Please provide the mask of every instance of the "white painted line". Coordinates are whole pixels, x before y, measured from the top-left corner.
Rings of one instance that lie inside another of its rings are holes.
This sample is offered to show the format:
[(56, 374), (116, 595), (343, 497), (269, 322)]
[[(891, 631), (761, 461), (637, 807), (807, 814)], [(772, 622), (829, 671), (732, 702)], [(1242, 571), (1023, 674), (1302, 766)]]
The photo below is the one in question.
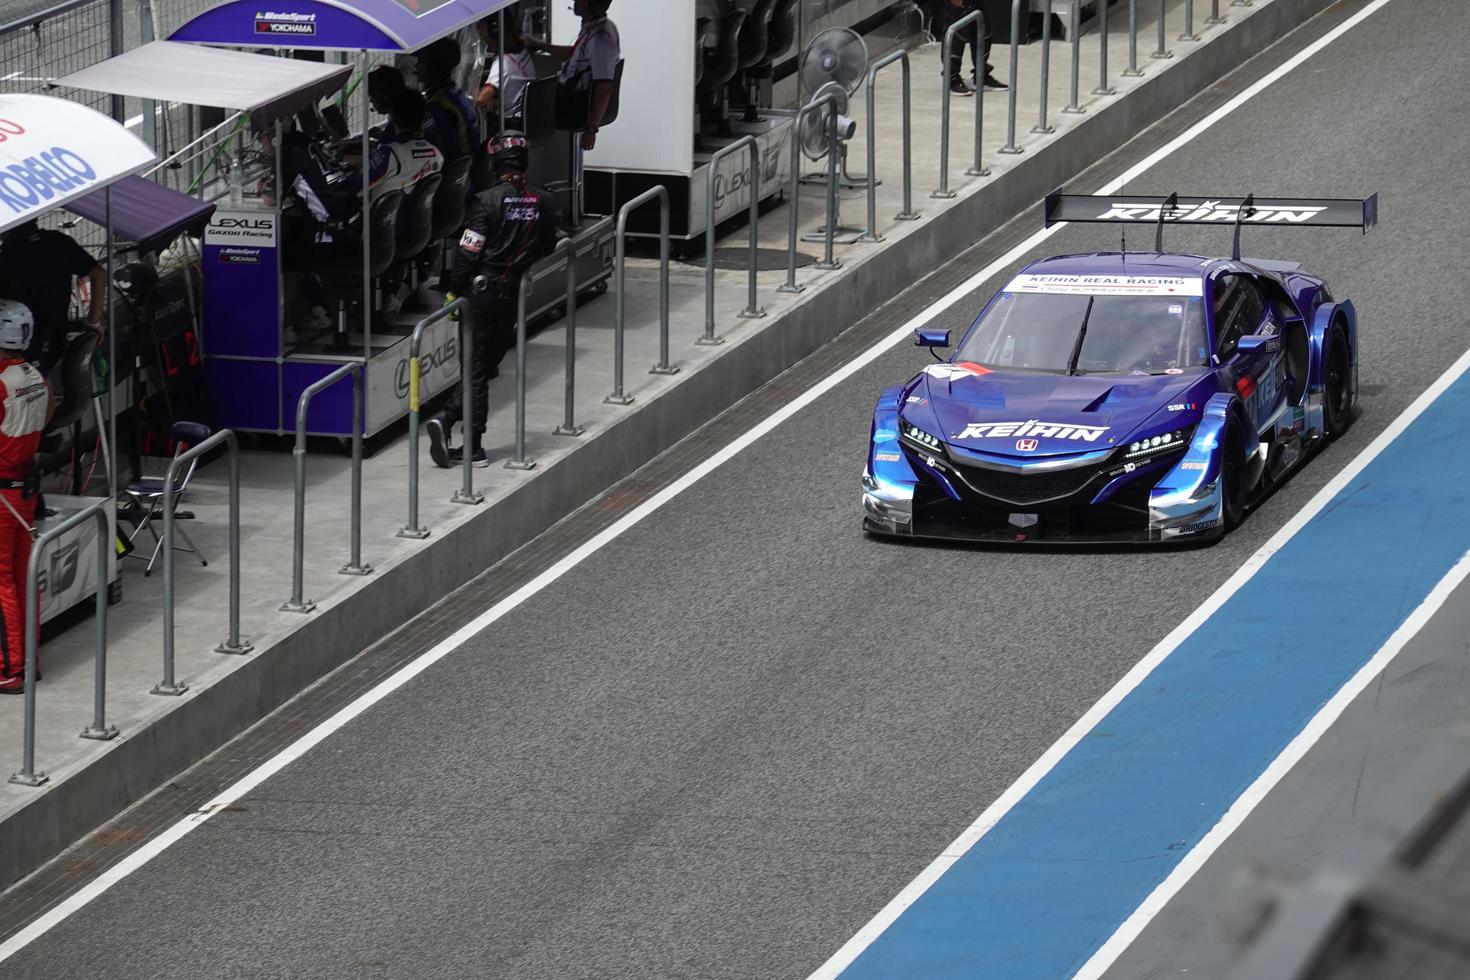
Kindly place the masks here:
[[(404, 666), (221, 793), (195, 813), (172, 826), (0, 945), (2, 963), (172, 846), (225, 807), (237, 801), (363, 713), (551, 584), (888, 351), (938, 314), (1016, 262), (1062, 229), (1064, 224), (1040, 230), (928, 306), (903, 325), (745, 433), (449, 637)], [(1078, 740), (1076, 725), (955, 843), (813, 976), (835, 976), (1000, 817), (999, 803), (1007, 810)], [(1372, 6), (1319, 41), (1098, 192), (1111, 195), (1198, 136), (1263, 89), (1390, 0), (1375, 0)], [(1221, 600), (1240, 586), (1290, 535), (1285, 527), (1216, 594)], [(1123, 681), (1135, 686), (1147, 671), (1141, 663)], [(1183, 639), (1183, 623), (1155, 651)], [(1376, 455), (1386, 443), (1381, 436), (1364, 453)], [(1305, 520), (1287, 525), (1293, 534)]]
[[(1470, 367), (1469, 350), (1385, 430), (1235, 572), (1224, 584), (1141, 660), (1015, 781), (947, 848), (814, 973), (808, 980), (833, 980), (847, 967), (1042, 780), (1096, 725), (1231, 596), (1423, 412), (1433, 400)], [(1392, 1), (1376, 0), (1129, 170), (1121, 177), (1097, 192), (1103, 195), (1116, 193), (1297, 68)]]
[(1242, 794), (1214, 827), (1208, 832), (1075, 975), (1076, 980), (1098, 980), (1151, 921), (1242, 823), (1263, 799), (1333, 725), (1353, 701), (1360, 695), (1432, 618), (1470, 574), (1470, 552), (1466, 553), (1366, 664), (1335, 694), (1271, 764)]

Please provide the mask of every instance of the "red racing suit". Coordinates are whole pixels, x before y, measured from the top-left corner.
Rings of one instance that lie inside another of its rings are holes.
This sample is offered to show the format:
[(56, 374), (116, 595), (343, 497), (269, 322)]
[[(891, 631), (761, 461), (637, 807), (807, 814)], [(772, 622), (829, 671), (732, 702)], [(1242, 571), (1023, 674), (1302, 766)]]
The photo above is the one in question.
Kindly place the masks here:
[(0, 504), (0, 679), (24, 674), (24, 598), (32, 541), (30, 529), (36, 522), (37, 499), (26, 495), (21, 487), (31, 473), (47, 419), (50, 396), (49, 386), (39, 370), (21, 357), (0, 356), (0, 495), (5, 502)]

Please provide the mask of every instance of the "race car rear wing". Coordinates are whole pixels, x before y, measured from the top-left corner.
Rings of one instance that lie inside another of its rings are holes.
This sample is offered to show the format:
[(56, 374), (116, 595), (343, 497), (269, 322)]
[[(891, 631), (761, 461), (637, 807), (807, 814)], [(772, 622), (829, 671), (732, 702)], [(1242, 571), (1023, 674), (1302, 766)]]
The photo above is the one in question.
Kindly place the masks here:
[(1110, 196), (1072, 195), (1053, 192), (1045, 198), (1045, 223), (1047, 227), (1060, 222), (1091, 223), (1152, 223), (1156, 225), (1156, 252), (1163, 252), (1163, 228), (1165, 224), (1234, 225), (1234, 259), (1240, 259), (1240, 227), (1245, 223), (1274, 226), (1361, 227), (1364, 234), (1377, 224), (1379, 199), (1376, 194), (1364, 199), (1255, 198), (1252, 194), (1243, 198), (1161, 197), (1128, 195)]

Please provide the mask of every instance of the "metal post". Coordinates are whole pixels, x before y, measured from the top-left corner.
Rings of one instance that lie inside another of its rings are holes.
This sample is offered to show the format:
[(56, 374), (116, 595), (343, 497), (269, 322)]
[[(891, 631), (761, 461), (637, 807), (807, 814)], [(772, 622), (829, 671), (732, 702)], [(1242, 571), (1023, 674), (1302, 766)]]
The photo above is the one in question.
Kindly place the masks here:
[(113, 542), (112, 527), (103, 503), (93, 503), (40, 535), (32, 544), (26, 586), (24, 656), (23, 755), (21, 769), (8, 779), (12, 783), (35, 787), (48, 782), (47, 774), (35, 772), (36, 681), (38, 650), (40, 570), (45, 549), (59, 537), (89, 520), (97, 522), (97, 542), (96, 609), (97, 631), (94, 684), (94, 710), (92, 723), (80, 733), (82, 738), (108, 740), (117, 736), (118, 730), (105, 721), (105, 683), (107, 624), (108, 565)]
[(569, 237), (558, 243), (553, 253), (562, 249), (564, 241), (566, 254), (565, 308), (566, 332), (564, 381), (565, 393), (564, 421), (553, 430), (554, 434), (577, 437), (586, 430), (574, 422), (575, 400), (575, 342), (577, 319), (577, 280), (575, 240)]
[[(739, 315), (742, 319), (765, 317), (765, 311), (757, 307), (757, 255), (760, 188), (760, 168), (759, 145), (753, 136), (746, 135), (716, 151), (708, 163), (705, 212), (706, 222), (705, 315), (704, 334), (695, 341), (697, 345), (708, 346), (723, 344), (723, 339), (715, 335), (715, 278), (714, 258), (716, 235), (716, 215), (715, 208), (717, 169), (720, 162), (726, 157), (748, 150), (750, 161), (749, 180), (748, 184), (751, 197), (748, 216), (748, 305)], [(667, 365), (667, 355), (660, 360)]]
[[(960, 30), (972, 24), (982, 42), (985, 28), (982, 13), (978, 9), (959, 19), (945, 31), (941, 57), (940, 185), (930, 196), (936, 199), (954, 198), (955, 193), (949, 189), (948, 180), (950, 136), (950, 112), (951, 94), (950, 59), (954, 42)], [(969, 172), (974, 175), (986, 175), (980, 162), (979, 133), (982, 121), (984, 82), (980, 79), (974, 94), (976, 101), (976, 143), (974, 164)], [(869, 176), (871, 181), (874, 168), (873, 137), (873, 97), (871, 81), (874, 73), (870, 69), (868, 97), (869, 119)], [(905, 76), (907, 80), (908, 63), (904, 60)], [(874, 192), (870, 182), (870, 202)]]
[(1093, 91), (1093, 95), (1107, 96), (1116, 94), (1116, 89), (1110, 86), (1108, 78), (1108, 12), (1109, 0), (1100, 0), (1098, 14), (1099, 21), (1100, 55), (1099, 84)]
[(1183, 32), (1179, 37), (1179, 41), (1190, 42), (1197, 42), (1201, 40), (1200, 36), (1194, 31), (1194, 0), (1185, 0), (1185, 27)]
[[(796, 252), (798, 235), (799, 189), (801, 158), (800, 141), (796, 137), (805, 118), (809, 114), (825, 106), (830, 107), (834, 124), (837, 111), (837, 97), (835, 93), (830, 93), (801, 107), (797, 112), (793, 122), (791, 149), (791, 174), (788, 228), (789, 235), (787, 280), (777, 291), (787, 293), (799, 293), (805, 289), (796, 283)], [(833, 184), (829, 179), (829, 193), (836, 193)]]
[[(157, 125), (157, 113), (158, 103), (153, 100), (142, 100), (143, 116), (143, 139), (156, 153), (160, 148)], [(140, 43), (145, 44), (152, 42), (156, 35), (153, 12), (152, 0), (139, 0), (139, 13)]]
[(1039, 122), (1031, 131), (1036, 134), (1051, 134), (1055, 129), (1048, 124), (1049, 78), (1052, 0), (1045, 0), (1043, 11), (1042, 46)]
[[(106, 301), (108, 361), (106, 397), (108, 444), (115, 449), (117, 442), (117, 413), (115, 404), (117, 351), (116, 346), (117, 330), (114, 282), (116, 245), (114, 223), (112, 184), (105, 188), (107, 265)], [(110, 450), (112, 458), (108, 462), (107, 470), (109, 494), (115, 496), (118, 491), (117, 453)]]
[(1237, 7), (1243, 7), (1247, 8), (1253, 6), (1253, 0), (1231, 0), (1230, 6)]
[(837, 195), (839, 144), (837, 133), (838, 114), (834, 104), (833, 110), (828, 116), (829, 149), (828, 154), (828, 175), (823, 259), (813, 265), (820, 270), (835, 270), (842, 264), (836, 260), (834, 254), (835, 228), (837, 217)]
[(624, 393), (624, 349), (625, 303), (624, 272), (626, 255), (625, 226), (626, 208), (619, 213), (618, 232), (615, 239), (614, 288), (615, 310), (613, 372), (613, 390), (603, 401), (608, 404), (629, 405), (635, 400)]
[[(467, 305), (466, 312), (470, 315), (461, 317), (460, 326), (463, 419), (462, 424), (462, 487), (451, 496), (451, 502), (470, 505), (480, 505), (485, 498), (473, 488), (473, 469), (474, 413), (473, 409), (474, 381), (473, 375), (474, 323), (475, 311)], [(523, 442), (524, 365), (524, 323), (522, 323), (518, 344), (517, 358), (518, 374), (517, 381), (518, 413), (522, 424), (518, 426), (518, 444)], [(485, 275), (476, 275), (470, 288), (478, 295), (488, 291), (489, 281)], [(488, 427), (488, 409), (486, 423)]]
[(1217, 26), (1225, 23), (1228, 18), (1221, 16), (1219, 0), (1211, 0), (1211, 14), (1205, 21), (1206, 25), (1213, 26)]
[(506, 45), (505, 10), (503, 6), (497, 13), (497, 45), (496, 58), (500, 60), (502, 69), (500, 83), (500, 89), (497, 94), (498, 122), (497, 132), (504, 132), (506, 128), (506, 97), (507, 93), (506, 78), (506, 64), (504, 60)]
[(1072, 43), (1071, 53), (1072, 57), (1070, 95), (1070, 102), (1061, 112), (1068, 114), (1079, 114), (1086, 111), (1080, 104), (1080, 63), (1081, 41), (1081, 5), (1074, 2), (1071, 7), (1071, 19), (1069, 27)]
[(1008, 103), (1008, 136), (1007, 143), (999, 152), (1006, 154), (1020, 154), (1024, 149), (1017, 145), (1016, 140), (1018, 71), (1022, 0), (1013, 0), (1011, 15), (1011, 32)]
[(176, 494), (172, 493), (177, 473), (185, 466), (221, 445), (227, 446), (229, 467), (229, 634), (227, 640), (216, 648), (217, 652), (238, 654), (249, 653), (254, 647), (239, 640), (240, 575), (239, 459), (238, 443), (234, 432), (225, 428), (170, 460), (163, 482), (163, 533), (161, 543), (164, 576), (163, 643), (164, 674), (162, 682), (151, 690), (153, 694), (175, 696), (183, 694), (188, 686), (175, 683), (174, 660), (174, 600), (175, 570), (173, 529)]
[[(371, 157), (370, 122), (370, 101), (367, 88), (367, 50), (362, 50), (359, 62), (359, 96), (362, 102), (361, 117), (362, 134), (361, 139), (362, 180), (361, 201), (362, 210), (361, 231), (363, 288), (362, 326), (364, 341), (363, 360), (365, 364), (372, 360), (372, 327), (374, 288), (371, 273), (371, 198), (368, 175)], [(284, 193), (277, 193), (278, 201), (284, 198)]]
[[(882, 242), (883, 236), (877, 231), (876, 203), (877, 169), (876, 152), (876, 110), (875, 93), (878, 74), (884, 68), (897, 62), (902, 66), (902, 114), (903, 136), (902, 150), (903, 172), (903, 210), (896, 216), (896, 220), (916, 220), (919, 216), (912, 208), (911, 150), (911, 68), (907, 50), (899, 49), (883, 57), (869, 67), (866, 79), (867, 167), (867, 228), (858, 240), (864, 242)], [(977, 155), (980, 148), (977, 139)]]
[(525, 441), (526, 375), (527, 322), (529, 297), (535, 277), (534, 268), (521, 277), (518, 288), (517, 303), (516, 369), (515, 436), (514, 457), (505, 464), (507, 469), (526, 470), (534, 469), (535, 463), (526, 459)]
[(460, 314), (467, 302), (465, 298), (460, 297), (416, 323), (410, 341), (409, 368), (408, 523), (396, 533), (401, 538), (423, 539), (429, 536), (429, 531), (419, 526), (419, 469), (420, 395), (421, 365), (420, 354), (424, 332), (436, 322)]
[[(670, 206), (667, 192), (661, 184), (658, 188), (660, 205), (660, 318), (659, 361), (651, 368), (649, 373), (671, 375), (677, 373), (679, 369), (670, 364), (670, 340), (669, 336), (670, 322)], [(752, 270), (754, 270), (754, 257), (752, 253)]]
[[(109, 57), (115, 57), (122, 54), (125, 49), (123, 0), (109, 0)], [(111, 116), (117, 124), (122, 125), (126, 122), (125, 99), (120, 95), (112, 95), (110, 99)]]
[(1129, 67), (1122, 73), (1126, 77), (1140, 77), (1145, 73), (1137, 66), (1137, 0), (1128, 0), (1129, 8)]
[(316, 604), (304, 597), (305, 520), (307, 419), (310, 403), (314, 397), (351, 374), (353, 382), (353, 420), (350, 519), (351, 556), (349, 564), (340, 569), (345, 574), (362, 575), (371, 574), (372, 568), (360, 562), (362, 390), (363, 364), (355, 362), (343, 365), (304, 389), (297, 401), (295, 440), (293, 451), (295, 478), (292, 579), (291, 598), (280, 607), (282, 611), (308, 613), (315, 610)]
[(1157, 35), (1158, 47), (1150, 56), (1155, 59), (1165, 59), (1172, 58), (1172, 54), (1166, 47), (1166, 0), (1159, 0), (1159, 4), (1157, 28)]

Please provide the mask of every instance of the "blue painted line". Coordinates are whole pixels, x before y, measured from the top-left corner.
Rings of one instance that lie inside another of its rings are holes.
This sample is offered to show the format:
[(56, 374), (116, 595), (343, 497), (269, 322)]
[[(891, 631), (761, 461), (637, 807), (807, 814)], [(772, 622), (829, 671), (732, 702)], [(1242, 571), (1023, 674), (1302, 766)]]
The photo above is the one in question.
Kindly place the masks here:
[(1053, 980), (1069, 977), (1107, 940), (1332, 696), (1366, 663), (1470, 547), (1470, 377), (1461, 377), (1121, 703), (844, 972), (844, 978), (989, 978)]

